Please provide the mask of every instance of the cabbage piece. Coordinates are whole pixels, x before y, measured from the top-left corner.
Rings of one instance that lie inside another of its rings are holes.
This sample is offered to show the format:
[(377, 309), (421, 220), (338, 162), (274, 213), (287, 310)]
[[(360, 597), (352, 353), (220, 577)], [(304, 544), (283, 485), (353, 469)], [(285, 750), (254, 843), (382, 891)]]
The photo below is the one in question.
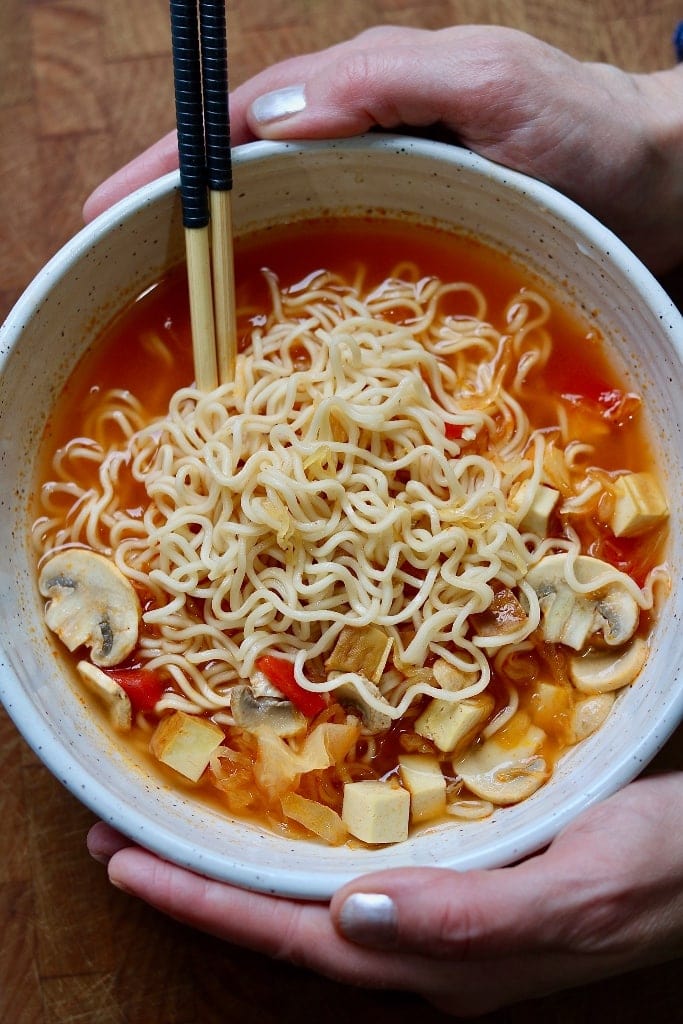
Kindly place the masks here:
[(296, 821), (330, 845), (336, 846), (344, 843), (348, 836), (348, 830), (339, 814), (329, 806), (302, 796), (296, 793), (288, 792), (281, 799), (282, 809), (286, 816)]
[(324, 722), (314, 727), (303, 742), (289, 742), (270, 732), (263, 732), (257, 736), (258, 753), (254, 767), (255, 780), (263, 790), (273, 797), (279, 797), (288, 790), (296, 789), (301, 775), (314, 770), (324, 769), (340, 762), (360, 736), (360, 721), (350, 716), (344, 724)]

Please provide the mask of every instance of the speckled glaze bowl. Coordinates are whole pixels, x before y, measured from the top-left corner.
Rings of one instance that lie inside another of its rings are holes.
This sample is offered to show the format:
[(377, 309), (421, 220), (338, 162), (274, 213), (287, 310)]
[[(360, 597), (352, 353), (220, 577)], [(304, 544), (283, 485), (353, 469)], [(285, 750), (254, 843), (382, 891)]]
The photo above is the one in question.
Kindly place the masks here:
[(103, 819), (160, 855), (204, 874), (259, 890), (305, 898), (327, 898), (345, 880), (372, 870), (405, 865), (444, 866), (460, 869), (507, 864), (542, 847), (579, 812), (634, 778), (670, 735), (683, 715), (681, 612), (683, 608), (683, 445), (678, 411), (683, 390), (683, 319), (651, 275), (615, 237), (581, 209), (547, 187), (452, 146), (403, 137), (375, 136), (334, 143), (282, 144), (256, 143), (234, 151), (236, 232), (310, 215), (381, 210), (471, 231), (538, 271), (580, 308), (591, 311), (610, 342), (620, 372), (646, 397), (650, 426), (673, 509), (669, 558), (674, 589), (655, 627), (651, 657), (637, 684), (621, 695), (602, 730), (564, 755), (551, 781), (524, 803), (497, 811), (484, 822), (435, 826), (397, 846), (359, 850), (285, 841), (196, 802), (160, 777), (151, 776), (69, 683), (44, 626), (28, 537), (35, 454), (53, 400), (77, 360), (105, 323), (137, 293), (184, 256), (177, 175), (166, 176), (115, 206), (67, 244), (32, 282), (0, 333), (0, 414), (2, 505), (0, 520), (0, 696), (23, 736), (57, 778)]

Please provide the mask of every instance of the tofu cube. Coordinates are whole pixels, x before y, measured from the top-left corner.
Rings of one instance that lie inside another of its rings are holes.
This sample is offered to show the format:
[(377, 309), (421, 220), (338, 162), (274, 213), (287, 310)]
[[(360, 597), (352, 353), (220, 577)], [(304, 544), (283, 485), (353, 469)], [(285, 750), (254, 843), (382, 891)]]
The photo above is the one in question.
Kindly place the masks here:
[(398, 759), (400, 774), (403, 784), (410, 794), (411, 799), (410, 812), (412, 821), (418, 823), (445, 813), (446, 804), (446, 780), (441, 770), (438, 760), (434, 756), (417, 754), (402, 754)]
[(339, 636), (333, 650), (325, 663), (326, 671), (356, 672), (375, 683), (379, 683), (393, 646), (393, 639), (380, 627), (371, 625), (364, 627), (344, 627)]
[(426, 709), (418, 717), (415, 722), (415, 730), (418, 734), (431, 741), (444, 753), (452, 753), (461, 741), (473, 735), (490, 714), (493, 709), (494, 701), (489, 695), (481, 695), (458, 702), (452, 702), (437, 698), (432, 699)]
[[(535, 488), (530, 505), (519, 524), (519, 529), (524, 532), (530, 532), (541, 537), (547, 537), (549, 530), (549, 520), (560, 495), (558, 491), (544, 484), (539, 484)], [(512, 500), (512, 507), (518, 509), (525, 506), (530, 497), (533, 485), (531, 480), (526, 480), (519, 487)]]
[(198, 781), (208, 765), (212, 753), (224, 740), (223, 730), (216, 724), (206, 719), (189, 715), (181, 711), (176, 711), (162, 719), (152, 736), (150, 743), (150, 750), (157, 759), (194, 782)]
[(619, 477), (614, 484), (615, 502), (611, 525), (614, 535), (618, 537), (626, 537), (638, 535), (663, 522), (668, 517), (668, 507), (666, 499), (656, 479), (648, 472), (626, 474)]
[(386, 844), (404, 841), (408, 836), (410, 809), (410, 795), (407, 790), (385, 781), (364, 780), (345, 784), (342, 811), (342, 819), (353, 836), (369, 844)]
[(548, 683), (542, 681), (536, 684), (531, 700), (534, 721), (544, 730), (552, 734), (565, 733), (569, 732), (569, 724), (572, 707), (571, 692), (569, 687)]

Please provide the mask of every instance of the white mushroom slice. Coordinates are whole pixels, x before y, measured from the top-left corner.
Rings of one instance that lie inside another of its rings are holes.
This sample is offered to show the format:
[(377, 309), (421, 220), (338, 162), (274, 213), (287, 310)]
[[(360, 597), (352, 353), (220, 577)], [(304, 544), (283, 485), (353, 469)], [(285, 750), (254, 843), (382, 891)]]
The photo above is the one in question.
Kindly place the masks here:
[(631, 638), (638, 624), (639, 608), (629, 589), (630, 578), (604, 561), (588, 556), (578, 556), (573, 563), (575, 575), (581, 585), (589, 584), (606, 574), (610, 574), (610, 582), (586, 593), (575, 592), (567, 579), (568, 553), (560, 553), (544, 557), (527, 574), (527, 581), (537, 594), (542, 616), (541, 627), (544, 639), (550, 642), (561, 643), (580, 651), (592, 636), (600, 632), (609, 646), (621, 646)]
[(571, 732), (571, 742), (578, 743), (594, 733), (605, 721), (613, 706), (615, 700), (614, 693), (607, 692), (586, 697), (578, 701), (574, 707), (570, 720)]
[(78, 661), (77, 669), (81, 678), (90, 690), (104, 702), (107, 707), (111, 724), (119, 731), (130, 731), (132, 724), (132, 707), (130, 699), (122, 687), (99, 668), (86, 661)]
[[(340, 685), (333, 691), (335, 699), (343, 706), (355, 711), (361, 717), (365, 731), (374, 735), (384, 732), (392, 725), (392, 718), (387, 714), (370, 705), (352, 683), (348, 682)], [(378, 687), (368, 680), (364, 680), (364, 684), (370, 693), (381, 703), (387, 704)]]
[(583, 693), (596, 694), (610, 692), (631, 684), (642, 670), (648, 655), (648, 644), (642, 638), (636, 638), (623, 650), (615, 652), (593, 651), (581, 656), (574, 656), (569, 659), (569, 673), (575, 687)]
[(249, 678), (249, 684), (253, 693), (256, 698), (267, 697), (275, 698), (281, 700), (283, 699), (282, 691), (275, 686), (262, 671), (255, 669)]
[(292, 703), (281, 698), (263, 697), (256, 698), (249, 685), (239, 685), (232, 688), (230, 706), (236, 724), (250, 733), (257, 733), (266, 730), (282, 737), (290, 737), (301, 733), (307, 728), (307, 718)]
[(484, 744), (453, 764), (454, 771), (463, 781), (469, 790), (477, 796), (496, 805), (508, 805), (518, 803), (532, 795), (548, 777), (549, 772), (544, 758), (536, 753), (545, 738), (544, 732), (532, 725), (526, 731), (523, 737), (514, 746), (509, 746), (494, 736), (488, 740)]
[(141, 613), (138, 597), (131, 583), (109, 559), (88, 549), (69, 549), (59, 553), (46, 562), (40, 573), (39, 586), (42, 595), (50, 599), (45, 612), (45, 619), (49, 628), (56, 633), (69, 650), (73, 651), (84, 644), (91, 649), (91, 659), (97, 665), (106, 667), (118, 664), (130, 654), (137, 642), (139, 621)]

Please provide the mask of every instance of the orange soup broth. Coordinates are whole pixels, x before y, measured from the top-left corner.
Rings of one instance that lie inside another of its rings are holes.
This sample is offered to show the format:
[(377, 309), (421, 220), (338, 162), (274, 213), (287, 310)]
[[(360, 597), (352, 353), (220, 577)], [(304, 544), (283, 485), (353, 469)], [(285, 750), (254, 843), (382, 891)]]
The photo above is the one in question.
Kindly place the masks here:
[[(520, 288), (538, 291), (550, 301), (551, 313), (547, 328), (553, 337), (553, 353), (538, 382), (543, 401), (525, 407), (533, 428), (544, 427), (549, 395), (565, 402), (571, 416), (587, 411), (589, 418), (601, 420), (603, 395), (623, 390), (598, 331), (559, 300), (538, 278), (503, 255), (472, 239), (433, 228), (381, 219), (354, 218), (343, 220), (323, 220), (279, 227), (237, 240), (235, 262), (239, 347), (245, 348), (251, 328), (263, 321), (269, 310), (269, 294), (262, 272), (265, 267), (276, 274), (282, 287), (292, 287), (323, 268), (353, 281), (362, 267), (367, 289), (378, 287), (404, 260), (418, 266), (420, 277), (435, 276), (445, 281), (465, 280), (482, 289), (488, 304), (487, 319), (498, 331), (505, 332), (505, 308)], [(186, 271), (183, 264), (171, 270), (108, 325), (69, 378), (53, 410), (43, 441), (38, 484), (50, 478), (50, 461), (56, 449), (83, 432), (89, 411), (96, 407), (100, 395), (113, 387), (130, 391), (153, 415), (163, 415), (173, 392), (193, 381)], [(632, 408), (600, 438), (599, 463), (606, 471), (652, 469), (653, 462), (638, 408)], [(209, 787), (188, 783), (155, 762), (155, 770), (214, 804), (221, 804), (240, 817), (264, 822), (281, 832), (304, 835), (300, 826), (286, 820), (244, 779), (240, 789), (248, 795), (239, 807)], [(591, 553), (642, 579), (660, 559), (663, 540), (641, 539), (615, 540), (596, 524), (594, 533), (599, 538)], [(394, 774), (400, 752), (432, 748), (413, 733), (410, 724), (421, 708), (416, 704), (402, 721), (394, 724), (378, 742), (371, 765), (353, 765), (354, 778), (382, 778)], [(533, 682), (540, 678), (569, 686), (560, 655), (540, 645), (518, 663), (520, 708), (534, 718)], [(305, 777), (299, 791), (340, 806), (343, 785), (331, 769)], [(548, 738), (542, 753), (552, 765), (566, 745), (567, 713), (542, 724)], [(132, 743), (147, 760), (150, 722), (145, 729), (133, 729)], [(150, 340), (157, 336), (174, 356), (171, 364), (161, 366)], [(453, 299), (446, 313), (472, 314), (472, 298), (467, 296)], [(490, 688), (498, 707), (505, 703), (503, 682), (494, 675)], [(142, 503), (144, 495), (131, 488), (130, 504)], [(383, 315), (400, 322), (400, 309)], [(443, 763), (446, 774), (451, 773), (450, 758)]]

